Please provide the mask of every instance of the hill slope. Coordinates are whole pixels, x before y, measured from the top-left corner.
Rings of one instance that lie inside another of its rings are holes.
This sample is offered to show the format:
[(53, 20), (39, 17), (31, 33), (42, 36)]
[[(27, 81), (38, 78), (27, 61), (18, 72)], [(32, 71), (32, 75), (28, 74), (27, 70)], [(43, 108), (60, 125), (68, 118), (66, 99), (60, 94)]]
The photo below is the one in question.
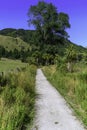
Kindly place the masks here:
[(0, 35), (0, 46), (3, 46), (6, 50), (10, 51), (14, 51), (12, 50), (16, 49), (20, 51), (21, 49), (28, 50), (26, 49), (30, 48), (29, 44), (28, 44), (21, 39), (19, 38), (15, 38), (8, 36), (4, 36)]
[(35, 30), (31, 30), (17, 29), (10, 28), (6, 28), (1, 30), (0, 31), (0, 35), (8, 36), (15, 37), (13, 38), (19, 37), (24, 41), (28, 43), (31, 43), (32, 41), (33, 39), (34, 41), (33, 36), (35, 34)]
[[(14, 53), (13, 55), (12, 53), (14, 59), (15, 56), (15, 58), (19, 58), (20, 59), (22, 54), (23, 59), (26, 61), (27, 57), (28, 57), (29, 62), (36, 64), (44, 64), (42, 65), (49, 64), (54, 64), (56, 55), (65, 56), (65, 52), (67, 47), (68, 47), (72, 44), (73, 44), (75, 49), (76, 49), (77, 52), (80, 56), (81, 58), (84, 52), (86, 52), (87, 54), (87, 49), (81, 46), (79, 46), (73, 43), (67, 39), (61, 38), (61, 37), (51, 44), (52, 43), (46, 44), (48, 43), (43, 43), (39, 38), (37, 34), (39, 34), (34, 30), (30, 30), (18, 29), (13, 29), (9, 28), (1, 30), (0, 31), (0, 45), (4, 47), (7, 51), (15, 51), (13, 50), (17, 49)], [(6, 53), (6, 57), (8, 57), (7, 55)], [(7, 54), (10, 55), (11, 55), (11, 54)], [(20, 52), (21, 50), (21, 54)], [(27, 54), (24, 54), (25, 53)]]
[[(35, 30), (31, 30), (17, 29), (10, 28), (7, 28), (0, 30), (0, 34), (6, 36), (10, 36), (15, 38), (18, 37), (24, 41), (30, 44), (30, 43), (34, 44), (32, 43), (36, 44), (33, 42), (37, 41), (35, 39), (35, 35), (36, 31)], [(81, 51), (85, 51), (87, 48), (85, 48), (81, 46), (75, 44), (70, 41), (67, 41), (68, 46), (70, 44), (74, 44), (77, 50)], [(64, 48), (66, 47), (65, 45)], [(59, 47), (60, 49), (60, 46)], [(62, 47), (63, 47), (63, 46), (62, 45)]]

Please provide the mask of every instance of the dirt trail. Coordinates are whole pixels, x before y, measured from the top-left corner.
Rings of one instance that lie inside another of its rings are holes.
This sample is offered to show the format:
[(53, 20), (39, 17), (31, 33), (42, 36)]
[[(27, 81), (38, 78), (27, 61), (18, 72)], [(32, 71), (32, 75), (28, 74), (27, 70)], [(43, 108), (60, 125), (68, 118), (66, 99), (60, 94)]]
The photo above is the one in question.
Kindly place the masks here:
[(72, 110), (70, 109), (66, 103), (66, 102), (63, 98), (52, 85), (48, 82), (40, 69), (38, 69), (36, 79), (36, 90), (39, 95), (36, 101), (36, 108), (37, 108), (36, 112), (35, 125), (33, 129), (31, 130), (85, 130), (81, 123), (79, 122), (73, 114)]

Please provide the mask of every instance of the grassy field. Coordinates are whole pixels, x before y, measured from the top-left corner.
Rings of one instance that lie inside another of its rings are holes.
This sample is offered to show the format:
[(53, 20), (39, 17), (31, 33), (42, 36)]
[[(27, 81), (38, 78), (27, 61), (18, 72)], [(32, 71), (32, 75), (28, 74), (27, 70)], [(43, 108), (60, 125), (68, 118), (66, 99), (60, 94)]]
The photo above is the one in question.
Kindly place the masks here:
[[(3, 70), (7, 72), (9, 67), (10, 70), (10, 66), (13, 70), (14, 69), (17, 67), (21, 67), (24, 69), (22, 69), (16, 73), (14, 71), (10, 73), (10, 72), (5, 75), (0, 76), (0, 130), (30, 130), (33, 121), (34, 115), (35, 109), (34, 111), (35, 97), (36, 96), (35, 89), (35, 81), (36, 71), (36, 67), (31, 65), (32, 66), (28, 66), (28, 64), (26, 68), (23, 68), (27, 65), (19, 61), (7, 60), (7, 58), (4, 62), (3, 59), (0, 63), (0, 71), (4, 71)], [(3, 64), (1, 68), (1, 63)]]
[(5, 72), (9, 71), (14, 70), (17, 68), (24, 67), (28, 64), (24, 63), (23, 63), (19, 60), (14, 60), (3, 58), (0, 60), (0, 72)]
[(83, 121), (84, 124), (87, 128), (87, 65), (79, 64), (78, 63), (75, 67), (75, 72), (71, 73), (65, 72), (62, 71), (62, 73), (57, 67), (57, 70), (55, 66), (44, 67), (43, 69), (44, 73), (47, 77), (47, 78), (56, 88), (64, 97), (73, 109), (74, 109), (75, 113), (78, 117), (79, 118)]
[(13, 51), (15, 49), (19, 50), (20, 52), (21, 48), (24, 48), (24, 50), (28, 50), (26, 49), (30, 48), (29, 44), (28, 44), (19, 38), (15, 38), (8, 36), (4, 36), (0, 35), (0, 45), (4, 47), (6, 50), (11, 51), (9, 50)]

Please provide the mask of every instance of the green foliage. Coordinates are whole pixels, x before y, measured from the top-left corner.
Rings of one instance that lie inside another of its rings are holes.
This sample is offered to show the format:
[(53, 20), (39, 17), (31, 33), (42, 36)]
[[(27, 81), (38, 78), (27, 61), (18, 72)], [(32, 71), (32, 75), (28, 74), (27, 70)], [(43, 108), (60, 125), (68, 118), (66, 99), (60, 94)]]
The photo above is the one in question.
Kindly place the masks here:
[(87, 52), (84, 52), (80, 55), (82, 56), (82, 60), (86, 65), (87, 63)]
[[(7, 28), (9, 29), (4, 29), (0, 31), (0, 34), (5, 35), (7, 36), (0, 36), (1, 41), (0, 42), (1, 46), (0, 47), (0, 57), (5, 57), (12, 59), (19, 59), (23, 62), (28, 62), (29, 64), (42, 65), (48, 65), (53, 64), (55, 63), (56, 55), (60, 55), (58, 56), (63, 57), (65, 56), (65, 53), (67, 46), (69, 49), (72, 44), (69, 40), (65, 39), (65, 36), (64, 38), (60, 38), (60, 36), (54, 36), (54, 39), (57, 39), (50, 42), (50, 38), (49, 40), (49, 44), (42, 39), (41, 41), (41, 33), (37, 31), (38, 30), (31, 30), (15, 29), (11, 29)], [(87, 53), (87, 49), (77, 45), (73, 44), (74, 47), (78, 54), (77, 55), (77, 60), (79, 61), (83, 60), (82, 61), (86, 63), (86, 61), (81, 59), (83, 59), (83, 52)], [(62, 21), (60, 25), (62, 27), (63, 22), (65, 22), (64, 26), (65, 25), (68, 19), (68, 16), (66, 14), (60, 13), (59, 18), (60, 19), (62, 19)], [(62, 68), (65, 68), (65, 64), (63, 65), (62, 63)], [(65, 16), (67, 20), (64, 21), (65, 17), (64, 19)], [(62, 28), (66, 28), (65, 26)], [(63, 33), (63, 31), (60, 32)], [(40, 33), (40, 35), (38, 34)], [(64, 35), (66, 35), (65, 33)], [(71, 59), (70, 57), (69, 59)], [(67, 26), (68, 28), (68, 25)], [(55, 28), (56, 30), (56, 27)], [(53, 44), (50, 44), (51, 43)]]
[(35, 30), (30, 30), (18, 29), (6, 28), (1, 30), (0, 29), (0, 34), (5, 36), (9, 36), (14, 38), (18, 37), (24, 41), (31, 44), (33, 41), (34, 43), (34, 40)]
[(86, 117), (87, 109), (87, 66), (85, 64), (77, 63), (75, 66), (76, 71), (73, 73), (72, 74), (67, 72), (68, 73), (61, 72), (59, 67), (59, 69), (54, 66), (44, 67), (43, 70), (48, 79), (53, 85), (60, 92), (71, 106), (75, 111), (75, 112), (80, 119), (82, 119), (83, 123), (87, 126), (87, 115)]
[(74, 71), (73, 68), (75, 63), (77, 59), (77, 51), (75, 49), (73, 44), (72, 44), (67, 48), (66, 49), (65, 54), (67, 65), (67, 67), (66, 67), (69, 72), (73, 72)]
[(26, 62), (30, 64), (31, 66), (31, 64), (36, 65), (37, 65), (37, 62), (36, 62), (34, 57), (27, 57)]
[(64, 58), (60, 57), (62, 56), (56, 55), (54, 60), (55, 66), (56, 64), (56, 69), (59, 69), (59, 67), (61, 71), (65, 71), (65, 67), (66, 69), (65, 64)]
[(33, 24), (35, 27), (37, 31), (37, 37), (41, 44), (42, 43), (47, 43), (51, 44), (52, 43), (53, 45), (53, 41), (55, 42), (59, 37), (59, 39), (63, 38), (62, 39), (66, 37), (67, 39), (67, 34), (65, 30), (70, 27), (69, 20), (69, 18), (67, 14), (63, 13), (59, 13), (57, 12), (57, 8), (51, 3), (47, 3), (43, 1), (39, 1), (38, 4), (30, 7), (28, 13), (29, 19), (28, 23), (29, 21), (29, 24)]
[(33, 120), (34, 115), (34, 111), (35, 95), (35, 83), (36, 67), (34, 66), (28, 66), (28, 68), (26, 68), (26, 70), (14, 73), (9, 73), (7, 77), (7, 81), (6, 85), (2, 86), (0, 86), (0, 88), (3, 88), (1, 92), (0, 93), (0, 125), (0, 129), (3, 130), (16, 130), (27, 129), (28, 123), (30, 126)]
[(71, 62), (76, 61), (77, 55), (77, 53), (75, 49), (73, 44), (72, 44), (67, 48), (66, 49), (65, 53), (67, 62)]

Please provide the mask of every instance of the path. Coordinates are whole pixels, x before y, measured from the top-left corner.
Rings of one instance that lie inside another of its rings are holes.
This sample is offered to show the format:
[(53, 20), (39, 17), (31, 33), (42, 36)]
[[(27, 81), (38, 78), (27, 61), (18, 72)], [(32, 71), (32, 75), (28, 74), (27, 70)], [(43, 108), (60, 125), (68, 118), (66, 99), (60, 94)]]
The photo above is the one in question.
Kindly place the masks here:
[(61, 95), (60, 95), (54, 87), (53, 88), (49, 82), (48, 82), (40, 69), (38, 69), (36, 79), (36, 90), (39, 95), (37, 100), (36, 103), (36, 109), (37, 107), (36, 114), (35, 125), (33, 129), (31, 130), (85, 130), (82, 125), (76, 118), (73, 114), (72, 112)]

